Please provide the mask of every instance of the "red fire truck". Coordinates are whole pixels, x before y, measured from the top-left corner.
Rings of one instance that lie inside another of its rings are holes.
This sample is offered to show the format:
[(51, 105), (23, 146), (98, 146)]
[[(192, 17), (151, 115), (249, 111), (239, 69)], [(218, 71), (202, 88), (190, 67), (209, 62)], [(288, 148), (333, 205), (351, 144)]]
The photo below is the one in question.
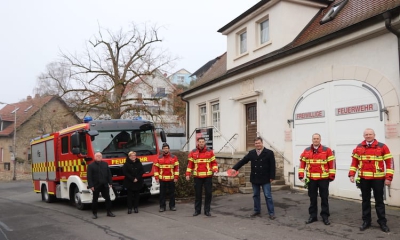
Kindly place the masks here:
[[(126, 195), (126, 190), (121, 186), (124, 178), (122, 168), (129, 151), (135, 151), (143, 164), (145, 170), (144, 179), (144, 186), (140, 194), (150, 195), (159, 194), (159, 186), (154, 178), (153, 163), (160, 153), (157, 139), (156, 129), (152, 122), (144, 120), (92, 120), (87, 117), (83, 123), (53, 133), (34, 138), (31, 143), (32, 173), (34, 192), (41, 193), (42, 201), (51, 202), (57, 198), (62, 199), (68, 199), (79, 209), (83, 209), (92, 202), (92, 192), (87, 187), (87, 180), (86, 176), (87, 166), (94, 161), (94, 154), (100, 151), (103, 155), (103, 160), (109, 164), (113, 178), (113, 187), (110, 191), (112, 200), (118, 197)], [(166, 137), (164, 131), (160, 131), (161, 141), (166, 142)], [(104, 201), (100, 196), (99, 202)]]

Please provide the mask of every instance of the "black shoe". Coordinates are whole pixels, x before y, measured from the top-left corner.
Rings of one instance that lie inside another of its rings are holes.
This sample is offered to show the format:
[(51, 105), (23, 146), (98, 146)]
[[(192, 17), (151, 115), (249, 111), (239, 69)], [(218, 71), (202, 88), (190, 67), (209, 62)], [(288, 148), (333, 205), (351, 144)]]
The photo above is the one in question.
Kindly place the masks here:
[(170, 207), (171, 212), (172, 211), (176, 211), (177, 210), (176, 207)]
[(276, 219), (275, 215), (269, 215), (269, 218), (272, 220)]
[(323, 218), (323, 223), (326, 225), (330, 225), (330, 222), (328, 218)]
[(131, 214), (132, 213), (132, 209), (128, 209), (128, 214)]
[(97, 219), (98, 217), (96, 213), (95, 213), (92, 215), (92, 219)]
[(193, 216), (197, 216), (201, 213), (196, 211), (195, 211), (193, 215)]
[(249, 216), (252, 217), (260, 216), (260, 212), (254, 212)]
[(318, 221), (317, 217), (311, 217), (304, 223), (308, 224)]
[(163, 212), (167, 210), (166, 209), (162, 207), (159, 209), (159, 212)]
[(134, 213), (138, 213), (138, 208), (134, 208), (133, 211), (134, 209)]
[(206, 216), (211, 217), (211, 213), (207, 211), (207, 212), (204, 213)]
[(390, 230), (386, 224), (384, 223), (385, 224), (380, 224), (380, 227), (382, 231), (386, 233), (390, 232)]
[(360, 225), (360, 231), (364, 231), (364, 230), (369, 228), (371, 225), (371, 223), (369, 222), (364, 221), (362, 225), (361, 227)]
[(110, 210), (108, 213), (107, 211), (107, 216), (110, 217), (115, 217), (115, 216)]

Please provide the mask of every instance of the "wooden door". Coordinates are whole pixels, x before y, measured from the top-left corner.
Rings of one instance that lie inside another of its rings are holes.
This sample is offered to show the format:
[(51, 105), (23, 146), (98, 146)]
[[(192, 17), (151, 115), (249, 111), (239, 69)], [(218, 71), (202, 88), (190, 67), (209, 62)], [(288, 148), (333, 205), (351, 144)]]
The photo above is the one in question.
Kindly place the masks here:
[(254, 140), (257, 136), (257, 103), (253, 103), (245, 105), (246, 107), (246, 150), (249, 150), (254, 148)]

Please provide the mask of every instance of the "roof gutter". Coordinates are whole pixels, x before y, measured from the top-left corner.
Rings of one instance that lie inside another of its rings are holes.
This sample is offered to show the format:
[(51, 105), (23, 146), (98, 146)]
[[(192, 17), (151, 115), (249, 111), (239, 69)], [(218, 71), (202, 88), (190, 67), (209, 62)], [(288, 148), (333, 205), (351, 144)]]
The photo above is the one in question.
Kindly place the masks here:
[(388, 12), (383, 13), (383, 17), (385, 20), (385, 26), (387, 30), (397, 36), (398, 44), (398, 49), (399, 71), (400, 73), (400, 31), (398, 29), (394, 29), (392, 25), (391, 24), (391, 15), (390, 11), (386, 11)]

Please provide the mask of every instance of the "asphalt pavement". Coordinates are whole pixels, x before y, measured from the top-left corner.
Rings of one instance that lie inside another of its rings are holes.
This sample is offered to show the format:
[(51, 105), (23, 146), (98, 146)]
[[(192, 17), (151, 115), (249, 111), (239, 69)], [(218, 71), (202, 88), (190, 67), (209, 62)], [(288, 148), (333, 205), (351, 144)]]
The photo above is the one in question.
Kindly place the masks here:
[[(262, 199), (262, 215), (251, 220), (255, 221), (260, 221), (265, 224), (277, 227), (287, 227), (293, 231), (319, 233), (310, 239), (321, 239), (320, 233), (330, 237), (334, 236), (344, 239), (376, 239), (380, 238), (391, 239), (400, 239), (400, 208), (396, 207), (386, 206), (386, 216), (391, 233), (386, 233), (382, 232), (378, 224), (374, 206), (372, 206), (372, 227), (364, 231), (360, 231), (359, 228), (362, 224), (361, 201), (355, 200), (336, 198), (331, 195), (329, 199), (330, 213), (330, 225), (324, 225), (320, 216), (318, 219), (320, 221), (309, 224), (304, 224), (308, 217), (309, 198), (305, 190), (280, 190), (272, 193), (274, 202), (276, 219), (271, 221), (268, 217), (268, 214), (264, 199)], [(248, 219), (253, 210), (253, 205), (252, 194), (235, 194), (231, 195), (227, 195), (214, 198), (212, 205), (212, 212), (216, 215), (233, 215), (239, 218)], [(318, 198), (318, 211), (320, 211), (320, 198)]]
[(218, 240), (249, 239), (294, 239), (298, 240), (321, 239), (327, 240), (334, 239), (400, 239), (400, 208), (386, 206), (386, 213), (391, 233), (385, 233), (381, 231), (376, 221), (376, 215), (373, 207), (373, 220), (371, 228), (361, 232), (358, 227), (362, 224), (361, 215), (361, 202), (357, 201), (330, 197), (331, 225), (324, 225), (321, 218), (312, 224), (304, 224), (308, 217), (309, 199), (305, 190), (285, 190), (273, 191), (272, 195), (275, 203), (275, 220), (269, 219), (264, 200), (262, 198), (262, 215), (251, 219), (250, 215), (253, 211), (253, 202), (251, 194), (238, 194), (213, 196), (211, 208), (212, 217), (208, 217), (202, 214), (193, 218), (194, 206), (193, 199), (176, 201), (177, 211), (171, 211), (159, 212), (158, 199), (156, 195), (147, 201), (140, 201), (139, 214), (127, 214), (126, 203), (124, 199), (113, 202), (113, 211), (116, 217), (112, 218), (106, 217), (106, 212), (103, 203), (100, 207), (97, 220), (91, 219), (91, 210), (82, 211), (78, 210), (65, 201), (58, 201), (54, 203), (45, 203), (40, 200), (40, 195), (33, 192), (31, 181), (18, 181), (14, 182), (0, 182), (0, 239), (10, 240), (29, 239), (85, 240), (100, 239), (143, 239), (147, 240), (158, 239), (168, 240), (185, 239), (195, 240), (214, 239)]

